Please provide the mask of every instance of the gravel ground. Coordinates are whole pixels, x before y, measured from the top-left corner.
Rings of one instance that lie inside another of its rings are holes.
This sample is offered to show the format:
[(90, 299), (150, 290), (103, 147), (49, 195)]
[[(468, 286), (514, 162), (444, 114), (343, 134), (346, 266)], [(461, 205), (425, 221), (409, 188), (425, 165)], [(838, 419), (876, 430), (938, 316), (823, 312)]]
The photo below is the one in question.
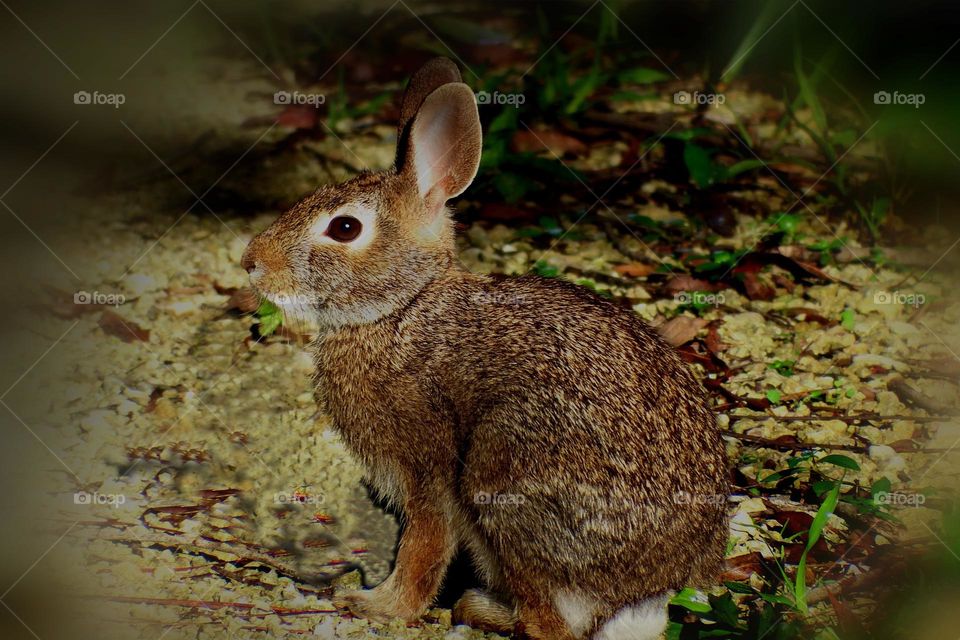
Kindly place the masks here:
[[(238, 262), (247, 241), (279, 213), (268, 209), (248, 217), (184, 214), (157, 205), (170, 185), (158, 183), (94, 202), (87, 215), (67, 221), (50, 240), (70, 262), (85, 263), (83, 288), (98, 304), (75, 304), (76, 280), (50, 281), (50, 303), (10, 319), (28, 328), (30, 338), (11, 346), (11, 359), (29, 361), (55, 343), (60, 363), (40, 362), (36, 375), (59, 382), (10, 399), (11, 406), (56, 456), (43, 463), (57, 470), (36, 480), (49, 498), (28, 507), (56, 525), (41, 536), (70, 540), (56, 551), (61, 583), (86, 613), (75, 620), (105, 638), (293, 637), (313, 634), (322, 638), (483, 638), (482, 632), (450, 625), (450, 611), (437, 609), (420, 626), (374, 625), (333, 612), (331, 590), (376, 583), (387, 574), (397, 533), (396, 521), (373, 504), (361, 482), (361, 471), (313, 403), (309, 349), (292, 337), (252, 338), (253, 317), (227, 311), (231, 291), (246, 284)], [(800, 441), (836, 445), (872, 444), (868, 453), (850, 453), (861, 469), (848, 475), (866, 485), (885, 475), (899, 492), (957, 489), (956, 421), (910, 420), (928, 412), (904, 402), (889, 386), (903, 375), (934, 402), (956, 411), (955, 383), (938, 377), (914, 378), (960, 346), (960, 310), (945, 276), (934, 270), (906, 288), (904, 270), (853, 262), (823, 269), (836, 282), (802, 285), (765, 303), (724, 290), (721, 302), (695, 317), (682, 310), (700, 337), (711, 335), (725, 344), (724, 358), (735, 372), (725, 386), (736, 395), (832, 393), (837, 409), (901, 417), (879, 428), (826, 419), (790, 422), (776, 419), (788, 408), (774, 405), (768, 414), (740, 407), (718, 414), (722, 428), (757, 438), (793, 437)], [(656, 325), (676, 316), (682, 300), (651, 297), (642, 278), (627, 277), (613, 267), (635, 264), (659, 265), (664, 260), (631, 236), (610, 239), (603, 228), (585, 224), (548, 251), (504, 226), (466, 228), (460, 237), (462, 258), (474, 271), (521, 274), (540, 264), (555, 268), (559, 275), (629, 300), (637, 313)], [(742, 495), (731, 498), (731, 557), (754, 551), (772, 558), (770, 542), (778, 534), (764, 498)], [(390, 127), (370, 128), (347, 155), (333, 139), (312, 148), (313, 155), (336, 154), (343, 174), (355, 165), (386, 166), (393, 146)], [(749, 479), (781, 464), (788, 453), (728, 439), (730, 463)], [(937, 514), (931, 508), (908, 505), (897, 512), (908, 528), (896, 536), (924, 535)], [(763, 233), (764, 223), (741, 216), (730, 248), (750, 247)], [(894, 444), (916, 436), (919, 426), (927, 430), (926, 446), (946, 453), (902, 453)], [(926, 296), (923, 306), (885, 303), (876, 293), (899, 291)], [(805, 221), (799, 230), (812, 240), (854, 235)], [(659, 222), (682, 219), (679, 212), (649, 206), (639, 212)], [(232, 188), (276, 193), (276, 189), (235, 177)], [(834, 517), (825, 535), (832, 543), (845, 537), (841, 519)], [(946, 233), (931, 228), (927, 248), (936, 253)], [(769, 367), (777, 360), (794, 362), (790, 377)], [(894, 539), (893, 529), (873, 532), (883, 543)], [(302, 192), (303, 171), (286, 191)]]
[[(125, 296), (118, 308), (65, 304), (37, 320), (36, 333), (52, 337), (67, 332), (57, 349), (72, 365), (60, 374), (67, 388), (22, 414), (47, 413), (45, 423), (62, 425), (52, 437), (65, 465), (77, 475), (60, 474), (53, 508), (61, 521), (71, 523), (69, 553), (82, 572), (74, 577), (77, 594), (94, 599), (98, 619), (109, 628), (101, 637), (224, 637), (287, 637), (311, 632), (321, 637), (480, 638), (480, 632), (450, 627), (448, 611), (436, 610), (422, 627), (377, 626), (331, 613), (330, 592), (320, 578), (337, 576), (355, 564), (372, 584), (386, 575), (397, 530), (394, 520), (372, 504), (361, 484), (361, 473), (324, 417), (315, 415), (308, 349), (297, 341), (275, 337), (257, 343), (251, 336), (252, 317), (227, 313), (227, 289), (245, 284), (237, 262), (248, 239), (272, 220), (273, 212), (242, 220), (187, 215), (155, 245), (151, 244), (173, 220), (154, 216), (146, 223), (135, 206), (120, 220), (106, 220), (117, 209), (104, 206), (102, 220), (85, 222), (70, 233), (78, 243), (93, 242), (109, 224), (111, 249), (96, 266), (102, 278), (90, 293)], [(899, 416), (922, 415), (886, 387), (893, 377), (913, 370), (911, 364), (941, 356), (947, 343), (956, 345), (960, 304), (946, 304), (945, 287), (933, 273), (917, 288), (942, 308), (926, 314), (905, 306), (875, 304), (873, 289), (892, 288), (904, 274), (855, 264), (826, 271), (842, 281), (864, 285), (858, 290), (836, 283), (805, 287), (769, 302), (751, 302), (727, 290), (723, 306), (705, 313), (704, 320), (724, 319), (718, 330), (730, 365), (739, 368), (728, 387), (740, 395), (757, 395), (757, 389), (779, 388), (783, 395), (825, 389), (843, 390), (837, 408)], [(546, 255), (504, 227), (470, 229), (462, 237), (462, 256), (476, 270), (521, 273), (542, 257), (572, 279), (595, 278), (615, 294), (644, 298), (640, 285), (620, 279), (611, 266), (631, 261), (613, 248), (600, 230), (584, 224), (581, 237)], [(955, 485), (951, 461), (939, 461), (932, 472), (915, 472), (935, 456), (899, 453), (887, 445), (913, 436), (917, 424), (904, 418), (884, 428), (860, 427), (856, 431), (874, 444), (868, 455), (852, 454), (862, 466), (858, 476), (866, 484), (881, 476), (914, 478), (903, 490)], [(766, 438), (790, 435), (806, 442), (855, 444), (853, 428), (841, 421), (782, 422), (743, 408), (719, 415), (723, 428)], [(732, 531), (731, 556), (751, 551), (771, 554), (762, 498), (741, 496), (731, 500)], [(730, 459), (750, 478), (782, 453), (753, 447), (747, 457), (742, 444), (730, 439)], [(831, 319), (852, 308), (857, 318), (852, 328), (784, 319), (787, 309), (812, 306), (814, 312)], [(634, 309), (652, 322), (662, 322), (677, 306), (676, 300), (640, 300)], [(960, 437), (956, 424), (932, 422), (930, 447), (951, 447)], [(923, 393), (944, 403), (951, 401), (951, 382), (927, 380)], [(794, 376), (784, 377), (767, 366), (774, 359), (796, 359)], [(913, 508), (901, 514), (915, 528), (932, 519), (928, 509)], [(150, 331), (148, 340), (123, 341), (126, 326)], [(339, 588), (357, 587), (360, 574), (351, 571), (335, 581)], [(103, 314), (116, 313), (128, 324), (107, 332)], [(747, 242), (755, 222), (744, 219), (736, 242)], [(110, 283), (144, 252), (119, 287)], [(827, 537), (841, 539), (837, 518)], [(78, 505), (75, 495), (94, 497)]]

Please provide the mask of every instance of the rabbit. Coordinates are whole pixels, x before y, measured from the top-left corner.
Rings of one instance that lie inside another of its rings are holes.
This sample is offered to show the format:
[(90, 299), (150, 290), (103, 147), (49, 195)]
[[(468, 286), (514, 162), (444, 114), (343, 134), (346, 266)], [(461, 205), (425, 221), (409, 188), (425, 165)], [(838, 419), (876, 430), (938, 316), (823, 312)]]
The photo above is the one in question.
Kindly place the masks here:
[(470, 273), (458, 260), (448, 201), (464, 192), (478, 173), (482, 136), (476, 98), (450, 59), (432, 59), (411, 78), (401, 102), (395, 167), (380, 173), (363, 173), (341, 185), (320, 187), (249, 242), (241, 263), (261, 296), (297, 307), (289, 313), (309, 314), (320, 328), (314, 345), (318, 401), (365, 470), (369, 484), (402, 513), (403, 525), (393, 571), (378, 587), (342, 593), (336, 603), (372, 620), (418, 619), (434, 601), (453, 555), (466, 548), (487, 588), (468, 591), (454, 606), (454, 621), (483, 629), (539, 640), (657, 638), (665, 628), (670, 594), (686, 585), (708, 584), (718, 575), (728, 532), (725, 514), (727, 474), (723, 441), (699, 383), (674, 351), (634, 313), (567, 281), (534, 276), (500, 277)]

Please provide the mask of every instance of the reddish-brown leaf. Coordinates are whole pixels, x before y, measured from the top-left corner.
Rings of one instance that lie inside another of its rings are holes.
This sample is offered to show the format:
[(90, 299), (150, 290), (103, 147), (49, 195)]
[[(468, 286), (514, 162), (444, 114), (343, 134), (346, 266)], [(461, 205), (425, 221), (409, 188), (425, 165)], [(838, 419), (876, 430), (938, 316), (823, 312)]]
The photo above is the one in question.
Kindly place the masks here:
[(554, 130), (544, 130), (534, 131), (523, 129), (515, 132), (511, 140), (511, 146), (512, 150), (519, 153), (528, 152), (538, 153), (547, 152), (561, 157), (567, 154), (578, 155), (585, 153), (588, 149), (583, 142), (573, 136)]
[(622, 264), (613, 267), (613, 270), (621, 275), (633, 278), (638, 278), (648, 276), (656, 270), (656, 267), (652, 265), (643, 263), (634, 262), (630, 263)]
[(718, 287), (712, 283), (685, 274), (681, 274), (673, 277), (663, 286), (666, 293), (671, 295), (682, 292), (689, 291), (715, 291)]
[(276, 121), (279, 126), (288, 127), (296, 129), (314, 129), (317, 125), (319, 114), (318, 110), (312, 105), (292, 105), (285, 108), (277, 117)]
[(762, 555), (758, 552), (754, 552), (727, 558), (725, 561), (725, 569), (721, 576), (721, 581), (725, 582), (729, 581), (734, 582), (746, 582), (753, 574), (761, 571), (762, 567)]
[(483, 204), (480, 211), (480, 217), (487, 220), (498, 222), (507, 222), (511, 223), (532, 222), (537, 219), (537, 214), (533, 211), (504, 203), (494, 202)]
[(697, 334), (708, 323), (704, 319), (688, 316), (677, 316), (657, 326), (657, 330), (667, 343), (674, 347), (678, 347), (692, 340)]
[(756, 272), (750, 271), (742, 273), (744, 287), (746, 295), (752, 300), (762, 300), (767, 301), (771, 300), (776, 296), (776, 292), (773, 287), (769, 286), (760, 279)]
[(150, 334), (149, 330), (144, 329), (132, 321), (126, 320), (118, 314), (109, 310), (105, 310), (101, 315), (98, 324), (107, 334), (115, 336), (128, 343), (139, 341), (145, 342), (149, 341)]
[(705, 342), (707, 349), (715, 356), (729, 348), (729, 344), (723, 343), (719, 335), (718, 328), (722, 324), (722, 320), (712, 321), (708, 326), (708, 333)]

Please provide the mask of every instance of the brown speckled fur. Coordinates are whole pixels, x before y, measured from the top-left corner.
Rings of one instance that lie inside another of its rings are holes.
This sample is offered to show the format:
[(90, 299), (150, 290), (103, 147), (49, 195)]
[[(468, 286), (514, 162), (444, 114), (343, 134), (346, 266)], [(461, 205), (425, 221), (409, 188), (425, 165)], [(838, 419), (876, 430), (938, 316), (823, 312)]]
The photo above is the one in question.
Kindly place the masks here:
[[(449, 60), (415, 76), (404, 100), (404, 114), (417, 114), (409, 127), (403, 122), (397, 170), (362, 175), (341, 186), (323, 188), (284, 215), (249, 245), (243, 264), (265, 269), (256, 286), (262, 291), (295, 291), (316, 296), (308, 309), (325, 328), (315, 346), (319, 397), (347, 444), (367, 468), (371, 484), (403, 510), (405, 525), (394, 573), (377, 588), (347, 595), (345, 605), (372, 618), (419, 617), (436, 595), (451, 557), (461, 544), (469, 549), (493, 591), (505, 599), (505, 606), (471, 592), (458, 607), (458, 617), (492, 629), (512, 625), (531, 638), (571, 638), (587, 636), (622, 607), (688, 584), (711, 581), (719, 568), (727, 533), (724, 502), (727, 486), (722, 441), (699, 385), (677, 355), (637, 316), (565, 281), (534, 277), (496, 278), (468, 273), (455, 258), (452, 221), (419, 193), (407, 149), (419, 146), (417, 110), (431, 92), (451, 82)], [(377, 211), (375, 240), (361, 251), (346, 245), (311, 245), (303, 233), (316, 216), (359, 201)], [(479, 124), (475, 133), (454, 144), (452, 166), (441, 200), (469, 185), (479, 157)], [(587, 633), (569, 630), (556, 605), (558, 593), (573, 592), (595, 604)], [(459, 104), (458, 119), (476, 117), (476, 107)], [(507, 504), (478, 501), (476, 496), (497, 496)]]

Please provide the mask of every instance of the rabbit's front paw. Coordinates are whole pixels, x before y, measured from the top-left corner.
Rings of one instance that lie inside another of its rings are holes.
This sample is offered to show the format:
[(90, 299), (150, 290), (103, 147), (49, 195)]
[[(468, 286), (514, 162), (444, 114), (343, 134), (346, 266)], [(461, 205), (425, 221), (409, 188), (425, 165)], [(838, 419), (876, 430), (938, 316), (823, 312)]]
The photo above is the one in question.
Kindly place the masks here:
[(334, 603), (338, 608), (346, 609), (355, 615), (379, 622), (387, 622), (395, 618), (401, 618), (409, 621), (418, 618), (422, 612), (402, 605), (400, 597), (394, 590), (377, 587), (373, 589), (360, 590), (342, 594), (335, 598)]

